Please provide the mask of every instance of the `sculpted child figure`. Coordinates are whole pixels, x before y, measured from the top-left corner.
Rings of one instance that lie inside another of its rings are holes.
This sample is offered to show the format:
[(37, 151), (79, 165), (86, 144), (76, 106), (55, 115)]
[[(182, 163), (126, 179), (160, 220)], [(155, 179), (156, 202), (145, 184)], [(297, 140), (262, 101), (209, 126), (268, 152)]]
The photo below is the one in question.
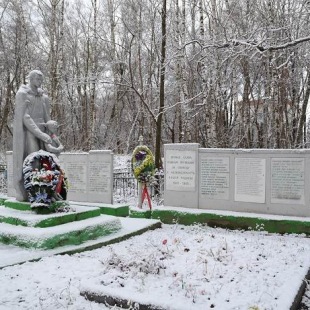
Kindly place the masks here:
[(43, 82), (43, 75), (41, 71), (37, 70), (34, 70), (29, 73), (28, 77), (29, 83), (20, 87), (16, 95), (13, 131), (13, 165), (14, 187), (16, 191), (16, 199), (20, 201), (27, 200), (27, 194), (24, 188), (23, 171), (23, 161), (30, 153), (38, 151), (41, 149), (47, 151), (48, 146), (53, 144), (53, 140), (47, 132), (45, 124), (50, 120), (50, 104), (47, 95), (43, 93), (41, 86)]
[(58, 123), (57, 122), (53, 120), (49, 120), (45, 125), (50, 136), (52, 140), (52, 142), (51, 144), (47, 143), (45, 143), (45, 148), (47, 152), (53, 153), (57, 156), (62, 152), (64, 148), (59, 139), (57, 136)]

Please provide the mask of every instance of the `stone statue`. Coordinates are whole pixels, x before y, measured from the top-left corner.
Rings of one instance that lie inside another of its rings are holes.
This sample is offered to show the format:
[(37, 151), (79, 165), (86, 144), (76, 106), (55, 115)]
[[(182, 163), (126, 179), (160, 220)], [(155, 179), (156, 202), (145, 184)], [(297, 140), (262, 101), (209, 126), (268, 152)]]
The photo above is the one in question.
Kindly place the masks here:
[(46, 146), (53, 145), (53, 140), (46, 130), (46, 125), (50, 120), (50, 104), (47, 95), (43, 93), (41, 87), (43, 80), (43, 75), (41, 71), (37, 70), (33, 70), (28, 74), (29, 83), (20, 87), (16, 95), (13, 131), (13, 165), (14, 187), (16, 191), (16, 199), (19, 201), (27, 200), (27, 193), (24, 188), (23, 169), (23, 161), (30, 153), (38, 151), (41, 149), (48, 151)]
[(49, 120), (45, 125), (47, 129), (47, 132), (50, 136), (52, 140), (52, 142), (51, 144), (45, 143), (45, 148), (47, 152), (53, 153), (58, 156), (63, 150), (64, 148), (59, 139), (57, 136), (58, 123), (57, 122), (53, 120)]

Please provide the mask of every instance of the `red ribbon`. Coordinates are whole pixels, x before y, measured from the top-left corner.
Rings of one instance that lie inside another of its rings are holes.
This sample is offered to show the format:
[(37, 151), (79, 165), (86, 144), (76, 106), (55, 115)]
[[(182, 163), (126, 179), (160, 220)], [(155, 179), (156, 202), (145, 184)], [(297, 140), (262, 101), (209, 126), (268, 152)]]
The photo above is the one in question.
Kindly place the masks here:
[(148, 202), (148, 205), (151, 211), (152, 208), (151, 201), (147, 188), (147, 187), (145, 184), (142, 192), (142, 205), (143, 203), (145, 198), (147, 198)]
[(63, 174), (61, 171), (60, 173), (57, 185), (56, 184), (55, 192), (59, 194), (60, 194), (62, 188), (62, 184), (64, 179)]

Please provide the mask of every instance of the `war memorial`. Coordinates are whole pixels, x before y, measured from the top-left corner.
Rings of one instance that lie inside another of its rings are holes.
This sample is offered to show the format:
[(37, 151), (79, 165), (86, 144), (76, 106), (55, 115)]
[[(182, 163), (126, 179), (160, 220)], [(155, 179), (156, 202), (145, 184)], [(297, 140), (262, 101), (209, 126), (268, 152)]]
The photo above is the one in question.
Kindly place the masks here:
[[(42, 91), (43, 73), (35, 69), (28, 76), (29, 84), (21, 86), (16, 96), (13, 141), (13, 150), (7, 153), (8, 197), (0, 197), (0, 243), (28, 249), (39, 249), (49, 254), (38, 253), (30, 259), (35, 260), (45, 255), (62, 254), (70, 254), (101, 247), (159, 227), (164, 223), (194, 224), (201, 223), (211, 226), (235, 229), (254, 229), (263, 227), (267, 232), (286, 233), (310, 234), (310, 150), (224, 149), (213, 149), (201, 148), (195, 143), (166, 144), (164, 148), (164, 168), (165, 178), (164, 205), (152, 210), (147, 185), (154, 168), (152, 153), (146, 146), (140, 146), (135, 149), (133, 155), (133, 172), (138, 181), (142, 184), (143, 196), (147, 197), (149, 209), (130, 209), (128, 205), (113, 204), (113, 153), (109, 150), (92, 150), (88, 152), (63, 152), (64, 148), (57, 135), (57, 122), (50, 119), (50, 109), (48, 96)], [(28, 261), (30, 256), (16, 258), (12, 256), (11, 265)], [(98, 302), (108, 301), (87, 291), (85, 296)], [(296, 299), (300, 299), (300, 295), (304, 288), (304, 282), (300, 287)]]
[[(57, 135), (57, 122), (50, 119), (50, 111), (49, 98), (41, 88), (43, 81), (42, 71), (34, 70), (29, 73), (27, 85), (22, 85), (16, 95), (15, 112), (13, 131), (13, 151), (7, 153), (8, 198), (1, 198), (0, 213), (0, 221), (2, 225), (0, 231), (0, 242), (26, 248), (47, 249), (61, 248), (65, 246), (72, 246), (68, 252), (102, 246), (103, 242), (98, 239), (102, 237), (114, 234), (114, 239), (123, 238), (122, 228), (124, 224), (118, 216), (124, 217), (128, 216), (128, 205), (113, 205), (112, 193), (113, 189), (113, 153), (108, 150), (94, 150), (87, 153), (74, 153), (62, 152), (64, 148)], [(127, 235), (147, 229), (160, 226), (160, 221), (152, 221), (148, 224), (141, 224), (137, 222), (134, 230), (127, 231)], [(91, 244), (84, 243), (91, 240)]]

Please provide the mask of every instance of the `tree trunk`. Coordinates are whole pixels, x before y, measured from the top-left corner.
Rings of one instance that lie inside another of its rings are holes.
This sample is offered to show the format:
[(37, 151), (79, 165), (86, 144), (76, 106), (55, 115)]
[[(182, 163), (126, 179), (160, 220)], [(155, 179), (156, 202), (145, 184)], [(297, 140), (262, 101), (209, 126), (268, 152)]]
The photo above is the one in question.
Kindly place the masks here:
[(296, 142), (295, 146), (298, 147), (302, 147), (303, 141), (303, 137), (304, 127), (306, 123), (306, 115), (308, 103), (310, 95), (310, 71), (308, 68), (307, 75), (307, 83), (306, 90), (301, 110), (301, 114), (298, 126), (298, 130)]
[(162, 168), (161, 151), (161, 144), (162, 124), (165, 102), (165, 71), (166, 49), (166, 0), (163, 0), (162, 10), (161, 23), (162, 28), (161, 47), (160, 75), (159, 98), (159, 112), (158, 117), (156, 123), (156, 132), (155, 153), (155, 165), (157, 169)]

